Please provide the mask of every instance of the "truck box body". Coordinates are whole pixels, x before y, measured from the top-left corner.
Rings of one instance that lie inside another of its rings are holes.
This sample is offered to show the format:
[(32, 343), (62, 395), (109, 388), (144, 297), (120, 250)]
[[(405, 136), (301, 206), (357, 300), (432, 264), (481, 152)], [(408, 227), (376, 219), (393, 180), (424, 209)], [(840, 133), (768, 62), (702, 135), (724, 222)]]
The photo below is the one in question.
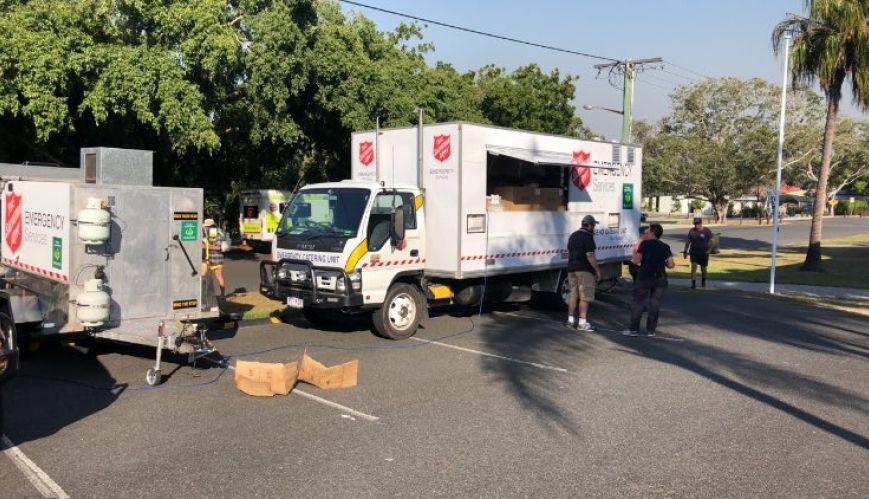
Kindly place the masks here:
[[(2, 204), (3, 238), (0, 250), (3, 265), (18, 272), (6, 281), (36, 292), (45, 333), (81, 332), (86, 329), (76, 317), (76, 299), (86, 281), (92, 278), (98, 266), (104, 267), (106, 287), (111, 298), (109, 319), (99, 334), (110, 338), (119, 330), (144, 338), (140, 343), (153, 344), (156, 339), (156, 326), (162, 319), (168, 323), (202, 315), (203, 304), (200, 267), (202, 260), (201, 229), (203, 194), (201, 189), (31, 181), (9, 181), (3, 184)], [(110, 239), (102, 244), (88, 245), (79, 237), (77, 216), (91, 198), (100, 200), (110, 213)]]
[[(418, 147), (419, 128), (407, 128), (360, 132), (352, 135), (352, 176), (354, 180), (380, 181), (387, 187), (398, 184), (419, 184), (418, 154), (422, 154), (422, 172), (427, 234), (425, 270), (426, 275), (459, 279), (557, 268), (566, 266), (566, 246), (570, 234), (578, 229), (584, 215), (593, 215), (599, 223), (595, 231), (598, 261), (613, 262), (628, 260), (639, 229), (641, 189), (641, 148), (631, 145), (593, 141), (466, 123), (444, 123), (423, 126), (422, 151)], [(510, 168), (497, 169), (500, 163), (526, 172), (525, 181), (536, 176), (548, 179), (551, 185), (509, 185)], [(559, 176), (562, 180), (556, 185), (552, 179)]]

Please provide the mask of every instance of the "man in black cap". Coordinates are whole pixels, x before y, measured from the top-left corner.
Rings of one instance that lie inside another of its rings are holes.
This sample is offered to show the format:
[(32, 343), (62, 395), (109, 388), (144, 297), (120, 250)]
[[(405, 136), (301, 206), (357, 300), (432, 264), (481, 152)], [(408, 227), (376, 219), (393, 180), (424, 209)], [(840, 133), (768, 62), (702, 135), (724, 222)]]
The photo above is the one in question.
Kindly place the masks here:
[[(594, 217), (588, 214), (581, 220), (581, 228), (570, 236), (568, 243), (568, 281), (570, 288), (570, 295), (568, 301), (568, 317), (566, 327), (583, 331), (594, 331), (587, 319), (588, 306), (595, 300), (596, 283), (600, 280), (600, 270), (595, 255), (594, 229), (597, 223)], [(578, 324), (575, 323), (575, 312), (578, 307), (579, 315)]]
[(694, 227), (689, 231), (683, 252), (683, 257), (687, 258), (690, 253), (691, 271), (691, 288), (696, 290), (696, 269), (699, 264), (701, 270), (701, 287), (706, 288), (707, 270), (713, 235), (709, 229), (703, 226), (702, 217), (695, 217), (693, 221)]

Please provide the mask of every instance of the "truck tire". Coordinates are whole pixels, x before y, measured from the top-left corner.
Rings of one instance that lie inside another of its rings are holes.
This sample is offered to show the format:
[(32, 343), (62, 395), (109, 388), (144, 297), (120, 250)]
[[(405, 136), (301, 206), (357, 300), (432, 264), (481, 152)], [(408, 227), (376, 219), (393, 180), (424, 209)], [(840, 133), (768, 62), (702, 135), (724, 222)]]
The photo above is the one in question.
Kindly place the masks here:
[(410, 284), (404, 283), (397, 283), (391, 287), (386, 296), (383, 306), (373, 313), (372, 318), (375, 331), (377, 335), (387, 339), (397, 340), (409, 338), (414, 335), (424, 314), (425, 302), (418, 288)]
[(538, 291), (532, 293), (531, 304), (534, 308), (562, 311), (567, 310), (567, 305), (569, 294), (569, 287), (567, 273), (563, 272), (558, 281), (556, 292), (546, 292)]

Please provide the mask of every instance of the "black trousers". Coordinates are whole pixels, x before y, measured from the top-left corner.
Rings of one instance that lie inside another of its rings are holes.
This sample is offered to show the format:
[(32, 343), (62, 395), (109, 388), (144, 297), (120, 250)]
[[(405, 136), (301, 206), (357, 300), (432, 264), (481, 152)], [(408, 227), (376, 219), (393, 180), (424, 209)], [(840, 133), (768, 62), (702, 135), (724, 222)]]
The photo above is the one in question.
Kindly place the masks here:
[(631, 311), (630, 330), (635, 331), (639, 331), (639, 325), (645, 307), (647, 310), (646, 328), (647, 332), (652, 332), (656, 330), (658, 322), (659, 311), (664, 293), (668, 285), (668, 281), (666, 277), (648, 277), (640, 276), (635, 284), (633, 294), (633, 302)]

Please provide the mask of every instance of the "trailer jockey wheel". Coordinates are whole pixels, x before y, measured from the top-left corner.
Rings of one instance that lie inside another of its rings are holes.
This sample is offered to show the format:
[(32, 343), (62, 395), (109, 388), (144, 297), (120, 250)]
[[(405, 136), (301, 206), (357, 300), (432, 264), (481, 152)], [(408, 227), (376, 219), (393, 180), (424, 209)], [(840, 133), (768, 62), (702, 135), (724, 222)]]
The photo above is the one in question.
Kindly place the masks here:
[(416, 332), (425, 306), (421, 293), (415, 286), (405, 283), (398, 283), (391, 287), (387, 294), (386, 299), (382, 307), (374, 312), (372, 318), (376, 333), (383, 338), (396, 340), (409, 338)]
[(146, 372), (146, 376), (145, 378), (148, 385), (153, 387), (159, 385), (162, 381), (162, 376), (161, 371), (153, 368), (149, 368)]

